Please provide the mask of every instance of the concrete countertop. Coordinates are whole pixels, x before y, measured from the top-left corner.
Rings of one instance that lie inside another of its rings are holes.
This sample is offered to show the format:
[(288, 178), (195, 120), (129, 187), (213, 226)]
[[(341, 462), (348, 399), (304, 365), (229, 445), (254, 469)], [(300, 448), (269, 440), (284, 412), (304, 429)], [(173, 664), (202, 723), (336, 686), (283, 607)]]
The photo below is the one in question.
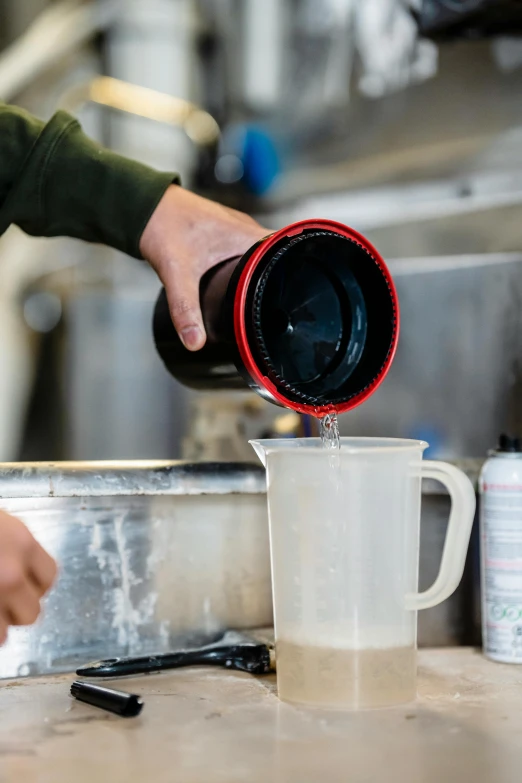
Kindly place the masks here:
[(522, 666), (505, 666), (486, 661), (479, 653), (466, 649), (422, 650), (419, 655), (419, 698), (416, 704), (390, 710), (345, 714), (298, 710), (277, 701), (274, 677), (259, 679), (218, 669), (191, 669), (126, 680), (107, 682), (109, 686), (143, 694), (145, 704), (141, 717), (125, 720), (72, 700), (68, 694), (72, 675), (0, 682), (0, 780), (4, 783), (167, 783), (379, 783), (519, 783), (522, 779)]

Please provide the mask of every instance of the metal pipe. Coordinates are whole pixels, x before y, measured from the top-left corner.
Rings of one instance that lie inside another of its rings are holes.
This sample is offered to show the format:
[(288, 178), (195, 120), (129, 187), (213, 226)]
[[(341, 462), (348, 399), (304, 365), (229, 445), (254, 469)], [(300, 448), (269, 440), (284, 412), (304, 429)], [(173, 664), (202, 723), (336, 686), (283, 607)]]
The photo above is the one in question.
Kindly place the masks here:
[(76, 114), (83, 105), (90, 103), (181, 128), (192, 142), (197, 146), (210, 146), (216, 144), (220, 137), (220, 128), (215, 119), (208, 113), (189, 101), (147, 88), (135, 85), (111, 77), (99, 76), (86, 83), (74, 86), (65, 93), (60, 101), (60, 106), (71, 113)]

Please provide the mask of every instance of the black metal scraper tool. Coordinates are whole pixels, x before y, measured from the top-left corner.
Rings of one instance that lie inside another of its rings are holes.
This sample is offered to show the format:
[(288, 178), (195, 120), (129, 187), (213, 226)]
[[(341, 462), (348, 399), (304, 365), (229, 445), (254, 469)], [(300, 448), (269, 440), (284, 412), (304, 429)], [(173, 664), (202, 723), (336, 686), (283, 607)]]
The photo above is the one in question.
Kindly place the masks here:
[(192, 666), (216, 666), (249, 673), (255, 675), (267, 674), (275, 670), (275, 658), (273, 645), (261, 641), (240, 633), (231, 631), (226, 633), (220, 641), (202, 647), (182, 649), (163, 654), (133, 657), (111, 658), (92, 663), (77, 669), (76, 674), (83, 677), (117, 677), (144, 674), (170, 669)]

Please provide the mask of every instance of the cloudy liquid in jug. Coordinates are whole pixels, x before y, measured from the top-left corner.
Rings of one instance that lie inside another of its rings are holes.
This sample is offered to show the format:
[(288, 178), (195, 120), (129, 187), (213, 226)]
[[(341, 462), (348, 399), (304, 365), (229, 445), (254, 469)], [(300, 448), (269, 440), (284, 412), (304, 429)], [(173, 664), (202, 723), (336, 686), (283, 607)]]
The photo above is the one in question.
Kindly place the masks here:
[[(327, 639), (322, 644), (280, 638), (277, 642), (277, 663), (279, 696), (283, 700), (297, 704), (341, 709), (385, 707), (414, 700), (416, 693), (416, 649), (412, 647), (398, 647), (355, 649), (347, 642), (345, 646), (341, 640)], [(320, 435), (323, 448), (331, 450), (329, 486), (325, 486), (325, 496), (330, 498), (339, 491), (342, 478), (340, 470), (340, 441), (337, 415), (333, 412), (320, 420)]]
[(383, 707), (413, 701), (416, 694), (416, 650), (411, 647), (354, 650), (337, 646), (316, 646), (279, 639), (277, 643), (277, 667), (280, 699), (293, 703), (342, 709)]

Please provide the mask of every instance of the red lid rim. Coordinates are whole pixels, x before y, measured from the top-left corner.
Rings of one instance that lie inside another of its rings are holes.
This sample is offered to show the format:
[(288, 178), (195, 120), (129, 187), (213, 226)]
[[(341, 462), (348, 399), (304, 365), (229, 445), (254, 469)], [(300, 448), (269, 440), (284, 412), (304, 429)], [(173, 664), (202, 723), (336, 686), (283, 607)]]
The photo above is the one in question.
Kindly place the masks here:
[[(353, 409), (365, 402), (379, 387), (388, 373), (396, 353), (400, 328), (400, 313), (396, 288), (386, 263), (376, 249), (363, 235), (351, 228), (335, 221), (324, 219), (313, 219), (296, 222), (270, 235), (259, 243), (249, 258), (242, 271), (237, 285), (234, 304), (234, 331), (241, 359), (248, 374), (274, 401), (295, 412), (321, 417), (331, 412), (344, 413)], [(289, 399), (281, 393), (256, 364), (248, 343), (245, 316), (246, 301), (248, 288), (254, 272), (265, 253), (282, 239), (300, 234), (304, 229), (320, 229), (333, 231), (360, 245), (372, 256), (383, 274), (389, 287), (395, 313), (395, 328), (392, 341), (392, 345), (387, 358), (377, 378), (364, 390), (342, 404), (317, 406), (297, 402)]]

